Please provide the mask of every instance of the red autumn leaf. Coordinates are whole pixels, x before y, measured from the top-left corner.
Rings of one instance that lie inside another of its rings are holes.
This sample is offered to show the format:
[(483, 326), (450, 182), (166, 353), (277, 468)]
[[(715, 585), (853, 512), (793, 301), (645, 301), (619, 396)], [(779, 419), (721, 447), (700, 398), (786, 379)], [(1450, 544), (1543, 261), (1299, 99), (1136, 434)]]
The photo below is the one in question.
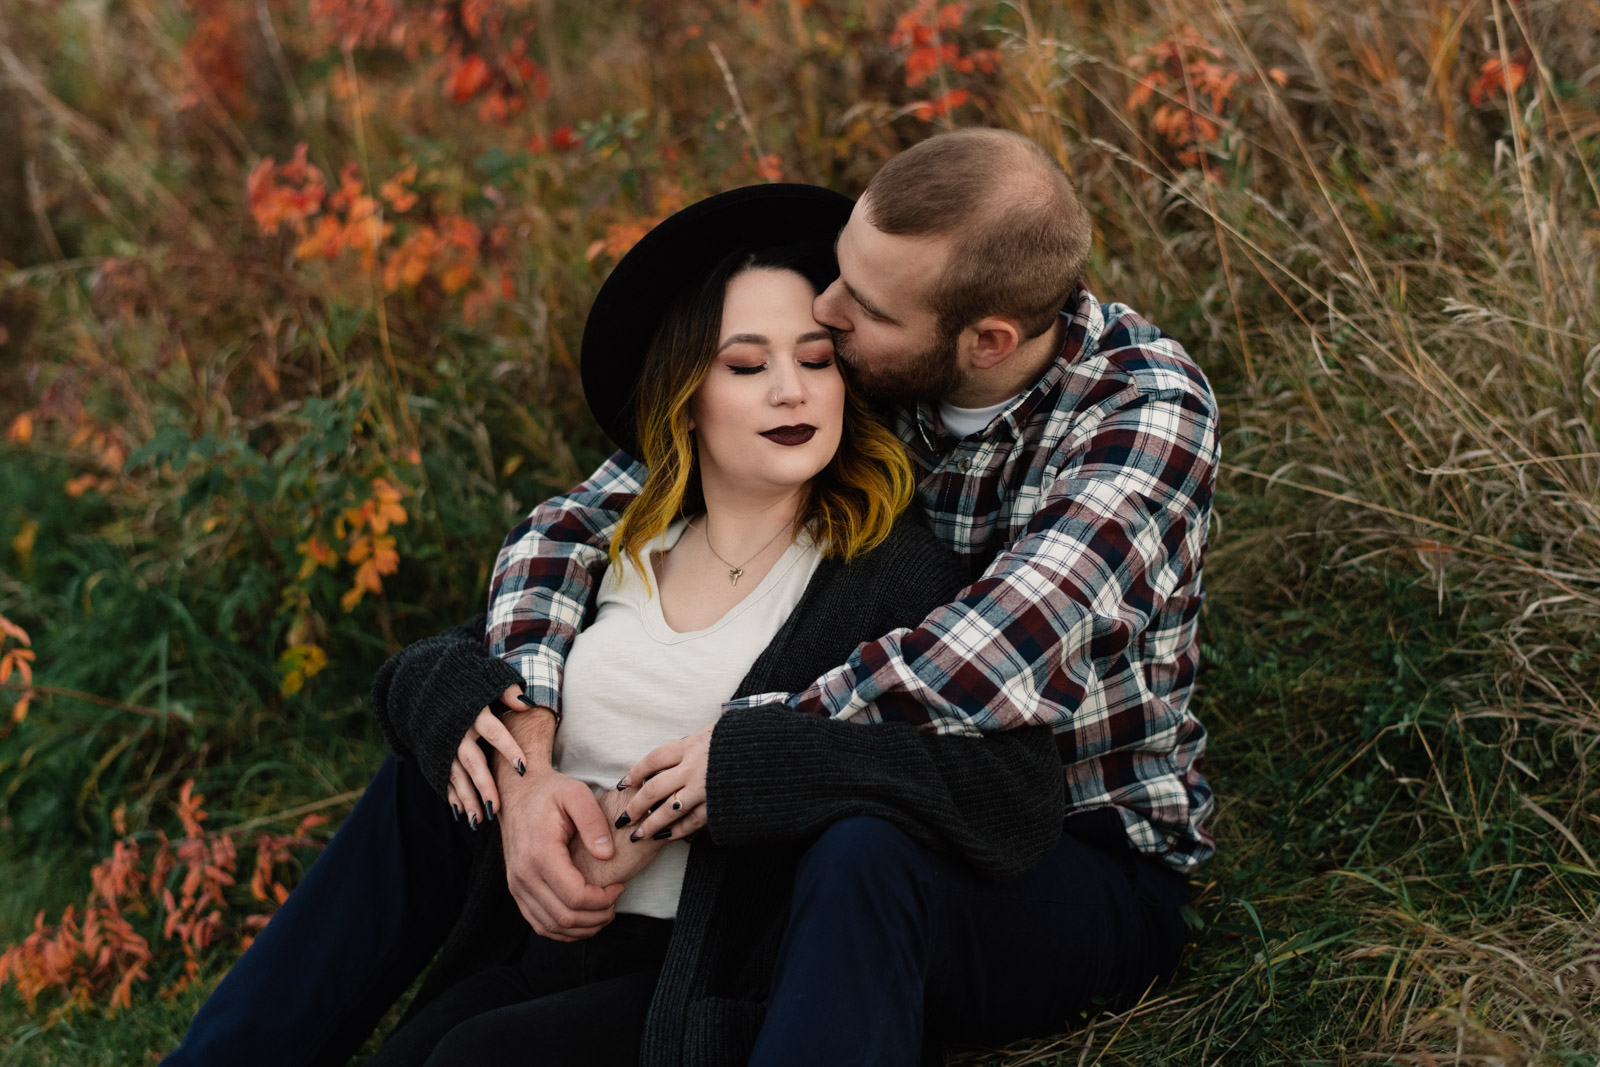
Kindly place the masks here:
[(1469, 91), (1469, 101), (1474, 106), (1480, 106), (1492, 94), (1498, 90), (1513, 96), (1525, 80), (1528, 68), (1527, 62), (1514, 57), (1509, 64), (1503, 64), (1501, 58), (1495, 57), (1486, 61), (1480, 69), (1480, 76)]
[(492, 72), (488, 64), (481, 56), (471, 55), (457, 65), (448, 78), (446, 86), (453, 102), (459, 104), (470, 102), (488, 85), (492, 78)]

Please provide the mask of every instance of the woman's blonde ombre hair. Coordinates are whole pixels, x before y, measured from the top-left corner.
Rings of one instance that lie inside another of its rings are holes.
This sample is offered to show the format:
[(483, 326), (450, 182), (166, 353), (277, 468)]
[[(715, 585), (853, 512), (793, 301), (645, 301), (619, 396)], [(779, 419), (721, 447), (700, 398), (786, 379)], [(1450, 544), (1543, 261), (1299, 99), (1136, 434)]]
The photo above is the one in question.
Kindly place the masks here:
[[(623, 513), (610, 545), (611, 564), (619, 565), (625, 556), (649, 584), (641, 550), (680, 517), (694, 517), (705, 510), (688, 410), (694, 396), (714, 362), (727, 284), (742, 273), (765, 269), (798, 273), (818, 292), (832, 277), (831, 251), (820, 245), (734, 254), (717, 265), (699, 287), (678, 300), (664, 318), (649, 348), (634, 396), (639, 459), (649, 468), (645, 484)], [(849, 561), (886, 539), (895, 518), (909, 505), (916, 485), (911, 459), (897, 437), (876, 418), (850, 380), (848, 369), (841, 365), (847, 388), (840, 446), (829, 464), (812, 479), (796, 525), (809, 533), (827, 559)]]

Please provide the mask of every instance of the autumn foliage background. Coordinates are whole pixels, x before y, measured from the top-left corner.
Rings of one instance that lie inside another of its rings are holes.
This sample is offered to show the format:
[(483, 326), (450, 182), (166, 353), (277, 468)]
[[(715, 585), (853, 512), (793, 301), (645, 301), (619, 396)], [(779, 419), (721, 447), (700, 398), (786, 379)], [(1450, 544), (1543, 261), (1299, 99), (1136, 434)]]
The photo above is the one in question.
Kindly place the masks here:
[(958, 1054), (978, 1063), (1599, 1063), (1600, 1052), (1600, 812), (1586, 766), (1600, 740), (1600, 10), (1586, 0), (1280, 0), (956, 3), (894, 0), (0, 0), (0, 1033), (0, 1063), (153, 1063), (313, 859), (383, 754), (363, 693), (390, 651), (476, 612), (499, 540), (534, 502), (581, 479), (606, 451), (582, 404), (574, 362), (586, 306), (611, 264), (665, 213), (719, 189), (781, 178), (857, 192), (883, 159), (942, 128), (988, 123), (1021, 130), (1064, 161), (1097, 219), (1091, 288), (1131, 304), (1187, 344), (1218, 389), (1226, 422), (1200, 695), (1222, 849), (1195, 884), (1199, 928), (1177, 981), (1124, 1015), (1090, 1015), (1054, 1040)]

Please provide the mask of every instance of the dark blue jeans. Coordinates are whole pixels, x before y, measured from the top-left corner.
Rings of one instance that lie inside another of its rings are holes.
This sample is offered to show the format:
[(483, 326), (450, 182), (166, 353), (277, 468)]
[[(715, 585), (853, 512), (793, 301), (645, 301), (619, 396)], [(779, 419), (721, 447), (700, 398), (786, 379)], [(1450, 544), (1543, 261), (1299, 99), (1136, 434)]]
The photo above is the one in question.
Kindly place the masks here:
[(1179, 910), (1190, 901), (1185, 879), (1158, 863), (1135, 855), (1124, 843), (1114, 815), (1108, 811), (1070, 820), (1055, 850), (1021, 877), (998, 883), (982, 878), (961, 862), (930, 852), (881, 819), (842, 820), (828, 829), (802, 860), (764, 1024), (751, 1065), (917, 1065), (923, 1036), (992, 1046), (1066, 1029), (1077, 1013), (1098, 1003), (1130, 1003), (1175, 968), (1187, 932)]

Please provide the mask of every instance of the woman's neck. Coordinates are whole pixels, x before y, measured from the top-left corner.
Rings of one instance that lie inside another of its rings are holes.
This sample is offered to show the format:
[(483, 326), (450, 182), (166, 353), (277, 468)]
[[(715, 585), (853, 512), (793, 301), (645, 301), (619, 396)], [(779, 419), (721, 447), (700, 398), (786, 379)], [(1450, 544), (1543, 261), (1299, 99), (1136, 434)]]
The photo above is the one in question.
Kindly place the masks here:
[[(805, 493), (804, 487), (767, 494), (753, 494), (747, 491), (731, 492), (713, 484), (702, 485), (706, 511), (698, 522), (705, 524), (717, 552), (731, 559), (739, 559), (759, 551), (774, 540), (774, 535), (793, 525)], [(779, 537), (785, 545), (789, 540)]]

